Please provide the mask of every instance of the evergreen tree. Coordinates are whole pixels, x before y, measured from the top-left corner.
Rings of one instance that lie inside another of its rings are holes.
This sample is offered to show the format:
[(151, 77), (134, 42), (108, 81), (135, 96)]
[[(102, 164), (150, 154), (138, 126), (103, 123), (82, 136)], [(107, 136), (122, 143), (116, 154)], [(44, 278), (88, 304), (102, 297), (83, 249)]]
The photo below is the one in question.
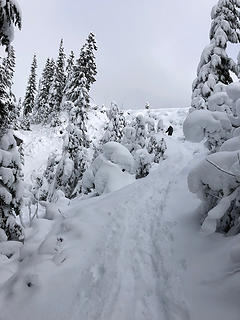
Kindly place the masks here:
[(144, 148), (146, 145), (146, 140), (147, 136), (146, 127), (145, 119), (144, 119), (143, 115), (140, 114), (136, 117), (134, 126), (136, 131), (135, 144), (136, 144), (135, 149)]
[(15, 52), (13, 47), (9, 46), (7, 57), (3, 59), (3, 68), (2, 73), (3, 71), (3, 77), (5, 80), (6, 89), (6, 94), (5, 107), (7, 108), (8, 112), (9, 124), (11, 127), (15, 127), (16, 120), (17, 114), (17, 105), (15, 96), (12, 91), (13, 80), (15, 64)]
[(68, 85), (66, 95), (68, 100), (72, 102), (75, 108), (75, 114), (76, 118), (74, 122), (79, 128), (82, 132), (82, 135), (84, 140), (82, 144), (84, 147), (88, 147), (90, 142), (89, 141), (87, 135), (86, 121), (88, 118), (87, 113), (89, 109), (90, 105), (89, 106), (90, 100), (89, 95), (86, 86), (86, 79), (84, 73), (80, 72), (81, 67), (79, 64), (79, 58), (76, 65), (74, 66), (71, 80)]
[(56, 63), (54, 78), (51, 89), (50, 94), (49, 102), (50, 108), (52, 115), (52, 124), (55, 125), (58, 123), (57, 118), (60, 111), (61, 104), (63, 97), (64, 89), (66, 84), (65, 65), (65, 56), (63, 44), (63, 38), (60, 43), (59, 51), (58, 56)]
[(21, 164), (20, 155), (17, 149), (16, 141), (11, 130), (6, 130), (4, 134), (2, 130), (2, 134), (0, 140), (0, 178), (1, 182), (0, 187), (0, 230), (1, 234), (5, 234), (7, 240), (22, 240), (23, 238), (22, 228), (17, 224), (15, 220), (15, 216), (20, 214), (22, 200), (21, 173)]
[(16, 1), (8, 0), (3, 1), (1, 0), (0, 3), (0, 45), (6, 46), (8, 47), (13, 38), (13, 32), (14, 26), (17, 26), (20, 30), (21, 28), (21, 23), (22, 25), (20, 10)]
[(35, 121), (38, 123), (47, 123), (49, 115), (50, 109), (48, 102), (49, 100), (50, 90), (53, 82), (55, 69), (55, 63), (53, 59), (51, 60), (48, 58), (45, 65), (42, 75), (41, 81), (41, 85), (38, 96), (36, 104), (36, 113), (35, 117), (36, 117)]
[(75, 62), (75, 56), (73, 51), (71, 51), (71, 52), (68, 59), (67, 60), (67, 65), (66, 69), (67, 75), (67, 79), (70, 79), (73, 69)]
[(227, 42), (238, 43), (240, 39), (240, 11), (239, 13), (240, 4), (238, 0), (219, 0), (216, 6), (213, 7), (211, 16), (212, 22), (210, 32), (210, 43), (203, 51), (197, 72), (197, 77), (193, 83), (192, 107), (198, 109), (202, 109), (206, 108), (208, 98), (213, 93), (215, 85), (220, 82), (227, 85), (233, 81), (230, 74), (231, 71), (238, 75), (238, 68), (235, 62), (226, 54)]
[(150, 137), (147, 148), (149, 154), (153, 155), (153, 160), (155, 163), (159, 163), (161, 159), (165, 160), (165, 151), (167, 150), (167, 146), (165, 141), (164, 138), (160, 138), (157, 136), (154, 135)]
[(21, 162), (15, 139), (12, 132), (9, 128), (11, 123), (11, 113), (9, 109), (9, 101), (11, 90), (15, 59), (13, 48), (10, 45), (13, 33), (13, 27), (15, 24), (19, 28), (21, 28), (21, 18), (19, 9), (16, 1), (7, 0), (5, 1), (0, 1), (0, 44), (1, 44), (7, 47), (8, 55), (7, 57), (0, 66), (0, 235), (1, 241), (6, 240), (23, 240), (23, 235), (22, 228), (16, 222), (16, 215), (19, 215), (22, 203), (21, 184)]
[(37, 91), (36, 82), (36, 76), (37, 62), (36, 55), (34, 55), (33, 60), (31, 67), (31, 70), (27, 86), (25, 97), (23, 104), (23, 114), (25, 118), (29, 120), (29, 117), (33, 110), (35, 102), (35, 96)]
[(126, 121), (123, 112), (120, 111), (117, 105), (117, 104), (112, 102), (109, 110), (107, 113), (109, 119), (109, 123), (107, 124), (105, 128), (105, 132), (103, 137), (101, 140), (101, 144), (104, 144), (110, 141), (121, 142), (123, 137), (124, 131), (124, 129), (126, 125)]
[(56, 175), (54, 180), (51, 194), (51, 198), (56, 190), (62, 190), (66, 197), (70, 198), (75, 194), (81, 193), (81, 182), (83, 175), (89, 164), (87, 148), (86, 147), (86, 140), (84, 128), (80, 125), (79, 127), (79, 122), (78, 117), (80, 116), (78, 107), (73, 105), (70, 112), (70, 121), (69, 125), (67, 129), (67, 135), (63, 146), (63, 150), (62, 157), (57, 168)]
[(148, 175), (150, 171), (152, 163), (152, 158), (151, 156), (146, 149), (138, 149), (135, 153), (134, 155), (136, 168), (136, 179), (142, 178)]
[(85, 44), (82, 48), (80, 54), (80, 56), (78, 62), (77, 62), (80, 67), (81, 65), (80, 71), (83, 72), (86, 78), (86, 89), (89, 91), (92, 84), (96, 81), (95, 77), (97, 73), (94, 51), (98, 50), (97, 49), (95, 37), (94, 33), (90, 33), (87, 39)]

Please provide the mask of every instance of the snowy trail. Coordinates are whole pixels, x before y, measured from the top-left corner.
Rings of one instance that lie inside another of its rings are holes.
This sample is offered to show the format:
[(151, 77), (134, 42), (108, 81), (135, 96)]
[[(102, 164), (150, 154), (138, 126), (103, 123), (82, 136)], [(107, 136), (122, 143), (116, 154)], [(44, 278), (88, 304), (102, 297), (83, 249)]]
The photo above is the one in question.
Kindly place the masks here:
[[(239, 320), (240, 308), (239, 301), (240, 295), (239, 264), (233, 264), (230, 258), (232, 247), (239, 244), (240, 235), (227, 238), (218, 234), (207, 237), (200, 232), (199, 218), (196, 211), (200, 201), (188, 191), (187, 178), (189, 171), (194, 164), (204, 157), (204, 149), (202, 145), (185, 142), (182, 136), (181, 121), (185, 117), (184, 113), (174, 110), (175, 117), (170, 111), (163, 111), (162, 116), (173, 119), (176, 124), (174, 137), (166, 137), (168, 148), (167, 152), (168, 158), (145, 178), (112, 193), (84, 200), (76, 198), (61, 208), (62, 215), (56, 220), (36, 219), (31, 228), (26, 229), (25, 243), (20, 254), (20, 259), (8, 259), (0, 255), (0, 320), (43, 320), (200, 320), (204, 319), (221, 320)], [(32, 170), (40, 172), (46, 164), (49, 153), (55, 149), (61, 150), (61, 139), (56, 132), (35, 127), (32, 132), (23, 133), (26, 154), (25, 173), (29, 183)]]
[(140, 181), (128, 187), (127, 197), (125, 189), (106, 197), (103, 201), (108, 203), (111, 196), (111, 203), (120, 203), (119, 207), (115, 206), (108, 208), (111, 212), (112, 218), (107, 229), (108, 233), (100, 242), (97, 249), (97, 254), (93, 252), (95, 261), (93, 266), (87, 264), (84, 274), (79, 280), (79, 288), (84, 288), (84, 298), (80, 295), (80, 299), (76, 298), (72, 313), (69, 309), (69, 319), (107, 319), (112, 320), (129, 319), (152, 319), (175, 320), (190, 319), (189, 312), (182, 296), (181, 283), (177, 267), (173, 265), (171, 242), (173, 238), (171, 227), (165, 218), (166, 201), (171, 189), (171, 185), (175, 183), (179, 169), (179, 161), (184, 162), (185, 158), (175, 142), (174, 147), (178, 149), (175, 168), (171, 163), (173, 177), (169, 180), (169, 170), (163, 165), (162, 170), (155, 172), (144, 181)]
[[(65, 211), (66, 219), (58, 221), (49, 227), (50, 231), (45, 241), (41, 242), (37, 239), (34, 245), (34, 234), (25, 245), (25, 260), (19, 264), (19, 269), (15, 277), (11, 278), (4, 291), (4, 295), (1, 299), (5, 306), (0, 319), (10, 320), (17, 316), (21, 320), (35, 319), (82, 320), (158, 320), (186, 320), (191, 319), (188, 307), (183, 294), (182, 285), (182, 267), (180, 262), (177, 266), (173, 253), (174, 244), (173, 223), (169, 221), (167, 203), (169, 197), (174, 197), (176, 191), (174, 187), (182, 170), (188, 163), (192, 157), (192, 149), (177, 139), (170, 138), (168, 142), (168, 161), (164, 161), (160, 166), (147, 177), (111, 194), (82, 201), (74, 200), (69, 209)], [(24, 289), (24, 280), (30, 276), (37, 279), (36, 289), (31, 293), (27, 291), (19, 302), (19, 295)], [(30, 305), (22, 303), (22, 299), (29, 299)], [(19, 306), (18, 311), (9, 307), (14, 304)], [(61, 247), (55, 241), (61, 237)], [(32, 234), (37, 233), (33, 226)]]

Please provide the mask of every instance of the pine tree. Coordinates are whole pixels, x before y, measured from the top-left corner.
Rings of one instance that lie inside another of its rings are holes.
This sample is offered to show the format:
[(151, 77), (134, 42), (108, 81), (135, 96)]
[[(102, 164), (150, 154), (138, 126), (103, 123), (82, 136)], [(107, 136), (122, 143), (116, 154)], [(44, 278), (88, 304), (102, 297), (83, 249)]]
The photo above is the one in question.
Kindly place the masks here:
[(146, 127), (145, 119), (144, 119), (143, 115), (140, 114), (136, 117), (134, 126), (136, 131), (135, 144), (136, 144), (135, 149), (144, 148), (146, 145), (146, 140), (147, 136)]
[(8, 0), (3, 1), (1, 0), (0, 3), (0, 45), (6, 46), (8, 47), (13, 38), (13, 32), (14, 26), (17, 26), (20, 30), (21, 28), (21, 23), (22, 25), (20, 10), (16, 1)]
[(42, 75), (41, 81), (41, 85), (38, 96), (37, 101), (35, 105), (36, 110), (35, 115), (35, 119), (36, 123), (47, 123), (49, 115), (50, 109), (48, 102), (49, 100), (50, 90), (53, 82), (55, 69), (55, 63), (53, 59), (51, 60), (48, 58), (45, 65)]
[(152, 162), (152, 158), (151, 156), (146, 149), (138, 149), (135, 153), (134, 155), (136, 167), (136, 179), (137, 179), (145, 177), (149, 174), (151, 168)]
[(239, 13), (240, 4), (238, 0), (219, 0), (216, 6), (213, 7), (211, 15), (212, 21), (210, 32), (210, 43), (203, 51), (197, 72), (197, 77), (193, 83), (192, 107), (196, 109), (206, 109), (208, 97), (213, 93), (215, 85), (220, 82), (227, 85), (233, 81), (230, 74), (231, 71), (238, 75), (238, 68), (236, 64), (226, 53), (227, 43), (238, 43), (240, 40), (240, 11)]
[(23, 240), (23, 232), (21, 226), (16, 223), (16, 215), (20, 214), (22, 201), (21, 186), (21, 162), (20, 155), (17, 149), (16, 141), (11, 130), (9, 128), (11, 124), (11, 113), (9, 109), (10, 97), (14, 67), (14, 53), (13, 49), (10, 45), (13, 33), (13, 26), (15, 25), (19, 28), (21, 28), (21, 20), (20, 11), (15, 1), (7, 0), (5, 1), (0, 1), (0, 44), (1, 44), (7, 47), (8, 55), (7, 57), (0, 66), (0, 235), (1, 241), (6, 240)]
[(66, 85), (65, 64), (65, 56), (63, 44), (63, 38), (60, 43), (59, 51), (58, 56), (56, 63), (56, 67), (55, 71), (54, 78), (50, 92), (50, 94), (49, 103), (52, 116), (52, 125), (56, 126), (58, 122), (57, 119), (60, 109), (63, 97), (65, 85)]
[(5, 105), (7, 108), (8, 112), (9, 124), (11, 127), (15, 127), (16, 120), (17, 114), (17, 105), (15, 96), (12, 91), (13, 80), (15, 64), (15, 52), (13, 47), (9, 46), (7, 57), (3, 59), (3, 64), (2, 62), (3, 68), (3, 76), (5, 80), (6, 88), (6, 98)]
[(109, 119), (109, 123), (106, 125), (104, 135), (102, 139), (101, 140), (101, 144), (104, 144), (110, 141), (121, 142), (123, 137), (124, 131), (124, 129), (126, 125), (126, 121), (123, 112), (119, 110), (119, 109), (116, 103), (112, 102), (109, 110), (107, 113)]
[(36, 55), (34, 55), (33, 60), (31, 67), (31, 70), (27, 86), (25, 97), (23, 104), (23, 114), (26, 119), (29, 120), (29, 118), (33, 110), (35, 102), (35, 96), (37, 91), (36, 82), (36, 76), (37, 62)]
[(75, 124), (79, 127), (82, 132), (83, 138), (84, 139), (83, 146), (88, 147), (89, 145), (89, 141), (87, 135), (86, 121), (88, 118), (87, 113), (89, 109), (90, 105), (89, 106), (90, 100), (86, 84), (87, 82), (84, 74), (80, 71), (81, 69), (80, 62), (78, 58), (76, 65), (74, 66), (71, 80), (68, 85), (66, 94), (67, 100), (72, 102), (75, 107), (76, 111), (75, 113), (76, 119), (74, 120)]
[(71, 51), (68, 59), (67, 60), (67, 65), (66, 69), (67, 75), (67, 79), (70, 79), (73, 69), (75, 62), (75, 56), (73, 51)]
[(95, 37), (94, 33), (90, 33), (87, 39), (85, 44), (82, 48), (80, 54), (80, 56), (78, 61), (78, 65), (81, 66), (80, 71), (83, 72), (86, 78), (86, 89), (89, 91), (92, 84), (96, 81), (95, 77), (97, 73), (94, 51), (98, 50), (97, 49)]
[[(86, 147), (86, 140), (84, 128), (80, 125), (79, 127), (79, 117), (80, 116), (78, 107), (72, 105), (70, 113), (70, 118), (69, 125), (67, 129), (67, 135), (63, 147), (62, 157), (57, 168), (52, 190), (50, 197), (52, 197), (56, 190), (61, 190), (64, 192), (65, 196), (69, 198), (81, 192), (81, 180), (85, 171), (89, 164), (87, 148)], [(78, 190), (75, 189), (78, 185)]]

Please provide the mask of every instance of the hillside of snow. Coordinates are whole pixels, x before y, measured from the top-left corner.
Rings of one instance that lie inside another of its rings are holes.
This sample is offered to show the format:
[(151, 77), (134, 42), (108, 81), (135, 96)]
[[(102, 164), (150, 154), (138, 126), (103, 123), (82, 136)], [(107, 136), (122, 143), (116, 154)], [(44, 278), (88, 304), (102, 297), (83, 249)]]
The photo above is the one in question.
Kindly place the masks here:
[[(0, 247), (0, 254), (9, 250), (9, 255), (0, 255), (0, 320), (38, 320), (42, 319), (55, 320), (144, 320), (203, 320), (239, 320), (240, 308), (239, 302), (240, 296), (240, 251), (238, 245), (240, 236), (228, 237), (218, 234), (207, 236), (200, 231), (200, 223), (197, 211), (200, 201), (188, 191), (187, 176), (190, 170), (206, 153), (202, 145), (186, 142), (181, 131), (188, 109), (163, 109), (151, 111), (157, 119), (162, 118), (166, 129), (171, 124), (174, 129), (173, 137), (165, 136), (167, 146), (166, 159), (154, 167), (146, 178), (140, 179), (114, 192), (102, 196), (84, 199), (79, 198), (61, 203), (58, 208), (61, 214), (54, 220), (40, 218), (33, 221), (32, 226), (25, 230), (25, 245), (9, 244), (10, 248)], [(47, 161), (48, 155), (55, 150), (61, 152), (62, 136), (58, 130), (34, 126), (31, 132), (23, 131), (19, 133), (24, 142), (26, 156), (24, 169), (25, 179), (30, 184), (32, 172), (42, 172)], [(91, 137), (100, 137), (103, 129), (101, 119), (93, 113), (90, 119)], [(130, 111), (128, 116), (136, 115), (141, 110)]]

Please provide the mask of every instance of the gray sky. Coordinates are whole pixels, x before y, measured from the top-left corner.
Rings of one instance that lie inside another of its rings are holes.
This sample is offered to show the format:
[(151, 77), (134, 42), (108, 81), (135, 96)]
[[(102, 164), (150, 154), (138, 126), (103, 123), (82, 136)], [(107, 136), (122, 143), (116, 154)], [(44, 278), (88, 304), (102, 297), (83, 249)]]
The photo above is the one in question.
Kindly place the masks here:
[(96, 104), (108, 104), (113, 100), (117, 102), (120, 107), (142, 108), (147, 100), (154, 107), (184, 107), (190, 105), (191, 85), (196, 74), (196, 70), (202, 50), (209, 41), (208, 36), (210, 25), (210, 14), (212, 6), (218, 1), (214, 0), (164, 0), (70, 0), (17, 0), (22, 8), (23, 20), (23, 27), (21, 32), (16, 32), (14, 43), (17, 59), (14, 90), (17, 97), (24, 96), (33, 53), (37, 53), (40, 74), (47, 57), (52, 57), (56, 58), (58, 50), (60, 39), (64, 38), (64, 44), (67, 55), (72, 49), (77, 56), (90, 31), (95, 33), (98, 45), (97, 62), (98, 73), (97, 80), (92, 89), (91, 96)]

